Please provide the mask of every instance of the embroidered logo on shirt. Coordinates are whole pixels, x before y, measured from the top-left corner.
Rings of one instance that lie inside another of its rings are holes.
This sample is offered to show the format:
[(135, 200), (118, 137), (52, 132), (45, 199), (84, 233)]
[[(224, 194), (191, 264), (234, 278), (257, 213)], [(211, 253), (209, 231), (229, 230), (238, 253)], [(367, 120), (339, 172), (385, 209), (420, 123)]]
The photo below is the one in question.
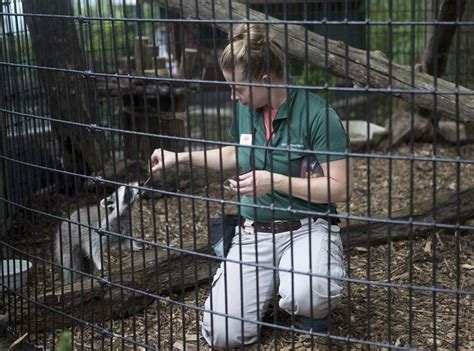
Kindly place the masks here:
[[(304, 145), (302, 144), (289, 144), (289, 148), (291, 150), (296, 150), (294, 149), (299, 150), (304, 149)], [(287, 143), (283, 143), (282, 142), (281, 147), (286, 148), (288, 145)]]

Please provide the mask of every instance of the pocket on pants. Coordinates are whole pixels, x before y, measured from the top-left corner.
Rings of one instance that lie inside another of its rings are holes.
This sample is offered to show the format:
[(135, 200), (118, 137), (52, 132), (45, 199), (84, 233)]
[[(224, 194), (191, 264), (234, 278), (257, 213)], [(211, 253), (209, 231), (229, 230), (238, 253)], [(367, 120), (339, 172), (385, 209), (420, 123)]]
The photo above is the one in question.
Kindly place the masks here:
[[(326, 222), (320, 222), (321, 233), (319, 234), (323, 235), (323, 239), (321, 243), (322, 247), (321, 246), (322, 251), (331, 256), (329, 261), (330, 267), (327, 267), (327, 255), (325, 260), (327, 269), (326, 274), (330, 274), (330, 294), (331, 298), (337, 298), (340, 294), (342, 287), (342, 282), (338, 279), (345, 277), (345, 273), (343, 257), (343, 248), (341, 239), (339, 234), (340, 230), (339, 226), (333, 225), (329, 226)], [(327, 291), (327, 287), (319, 291), (328, 297)], [(327, 280), (323, 283), (327, 284)]]
[(213, 280), (211, 285), (213, 288), (222, 275), (223, 271), (222, 267), (220, 266), (217, 270), (215, 274), (214, 275)]
[(327, 222), (322, 222), (318, 223), (323, 230), (325, 234), (326, 242), (323, 248), (328, 253), (328, 247), (327, 240), (330, 240), (330, 251), (331, 256), (340, 261), (342, 266), (343, 256), (343, 249), (342, 242), (340, 236), (340, 227), (336, 225), (328, 225)]

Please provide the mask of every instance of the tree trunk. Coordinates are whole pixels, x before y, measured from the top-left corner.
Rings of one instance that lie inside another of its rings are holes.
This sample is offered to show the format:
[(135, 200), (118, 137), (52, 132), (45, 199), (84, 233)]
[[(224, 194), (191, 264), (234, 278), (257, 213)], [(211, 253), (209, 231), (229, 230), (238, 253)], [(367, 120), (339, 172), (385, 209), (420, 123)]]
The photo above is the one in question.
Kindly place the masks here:
[[(452, 41), (459, 25), (439, 25), (434, 27), (425, 50), (423, 60), (423, 71), (433, 76), (441, 77), (445, 74), (447, 66), (449, 52), (452, 45)], [(440, 22), (453, 22), (457, 20), (460, 21), (462, 20), (466, 4), (466, 0), (444, 0), (440, 6), (440, 7), (436, 20)]]
[[(420, 141), (432, 141), (436, 130), (432, 121), (439, 119), (438, 110), (434, 105), (431, 109), (420, 107), (413, 113), (409, 107), (406, 109), (401, 108), (393, 115), (392, 142), (390, 144), (387, 138), (380, 145), (386, 148), (389, 146), (394, 147), (400, 143), (406, 140), (413, 134), (413, 140)], [(430, 75), (438, 78), (443, 76), (446, 70), (448, 57), (453, 38), (457, 29), (458, 25), (439, 25), (434, 27), (425, 50), (421, 70)], [(442, 22), (451, 22), (462, 19), (466, 3), (465, 0), (444, 0), (440, 6), (438, 13), (433, 19)], [(412, 128), (411, 119), (414, 119)]]
[(99, 136), (93, 128), (69, 124), (69, 122), (80, 123), (89, 125), (99, 124), (96, 109), (97, 102), (94, 96), (94, 89), (90, 78), (84, 71), (86, 67), (75, 26), (74, 18), (56, 17), (49, 16), (73, 16), (71, 0), (23, 0), (23, 7), (36, 61), (38, 78), (45, 93), (49, 108), (52, 117), (62, 121), (52, 123), (53, 129), (59, 141), (63, 154), (65, 170), (72, 172), (86, 174), (99, 170), (101, 165), (109, 160), (109, 152), (106, 144), (97, 140), (103, 140), (103, 135)]
[[(424, 53), (423, 60), (422, 71), (435, 77), (439, 78), (443, 76), (446, 71), (449, 52), (452, 45), (452, 41), (458, 27), (457, 25), (447, 25), (439, 26), (434, 26), (434, 27)], [(441, 22), (446, 22), (461, 21), (464, 13), (466, 2), (465, 0), (444, 0), (440, 6), (439, 13), (432, 19)], [(431, 111), (424, 108), (420, 108), (419, 111), (421, 118), (433, 118), (438, 117)]]
[[(447, 68), (443, 78), (451, 80), (471, 89), (474, 89), (474, 25), (465, 25), (458, 28), (459, 34), (454, 39), (448, 60)], [(474, 1), (468, 1), (464, 10), (463, 19), (464, 22), (474, 22)]]
[[(431, 92), (434, 86), (434, 78), (426, 73), (418, 72), (413, 72), (413, 67), (391, 63), (383, 53), (379, 51), (370, 52), (367, 60), (367, 51), (347, 46), (342, 42), (329, 39), (312, 32), (308, 32), (308, 41), (304, 40), (306, 29), (300, 25), (270, 24), (270, 28), (273, 32), (276, 39), (290, 55), (324, 69), (337, 76), (350, 79), (356, 86), (365, 87), (405, 90), (417, 90), (421, 92)], [(474, 91), (462, 87), (441, 79), (437, 79), (437, 88), (441, 91), (436, 94), (417, 94), (398, 92), (392, 94), (418, 106), (430, 110), (436, 108), (437, 113), (453, 119), (465, 122), (474, 122)], [(205, 20), (239, 20), (278, 21), (277, 19), (251, 9), (244, 5), (233, 1), (230, 8), (227, 0), (204, 1), (197, 3), (193, 0), (158, 0), (161, 5), (178, 13), (183, 18), (197, 18)], [(216, 22), (215, 26), (225, 32), (229, 32), (230, 24)], [(453, 94), (456, 89), (463, 94)], [(411, 82), (414, 74), (414, 83)]]

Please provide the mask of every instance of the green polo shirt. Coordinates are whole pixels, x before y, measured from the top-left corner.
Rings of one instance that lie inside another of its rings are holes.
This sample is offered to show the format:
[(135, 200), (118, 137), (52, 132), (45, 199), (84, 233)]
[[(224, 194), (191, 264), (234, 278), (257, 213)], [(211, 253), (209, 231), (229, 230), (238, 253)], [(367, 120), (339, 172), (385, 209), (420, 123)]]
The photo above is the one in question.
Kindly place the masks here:
[[(267, 146), (278, 150), (270, 150), (266, 148), (264, 119), (262, 109), (251, 109), (239, 103), (237, 104), (236, 115), (230, 130), (231, 140), (240, 144), (238, 148), (238, 160), (244, 173), (254, 170), (265, 170), (294, 177), (299, 177), (302, 158), (308, 155), (308, 151), (313, 150), (319, 162), (323, 163), (345, 158), (345, 155), (328, 155), (327, 152), (344, 152), (348, 150), (348, 140), (343, 126), (337, 114), (323, 99), (308, 91), (300, 89), (294, 89), (289, 92), (287, 100), (281, 105), (273, 122), (274, 137)], [(265, 222), (276, 220), (298, 219), (308, 217), (303, 213), (291, 213), (295, 211), (312, 211), (322, 213), (335, 213), (336, 208), (335, 204), (326, 204), (312, 203), (307, 200), (289, 196), (289, 194), (273, 190), (269, 193), (256, 197), (242, 196), (241, 201), (242, 205), (240, 211), (243, 217)], [(252, 147), (248, 145), (264, 147)], [(277, 208), (286, 210), (275, 210)]]

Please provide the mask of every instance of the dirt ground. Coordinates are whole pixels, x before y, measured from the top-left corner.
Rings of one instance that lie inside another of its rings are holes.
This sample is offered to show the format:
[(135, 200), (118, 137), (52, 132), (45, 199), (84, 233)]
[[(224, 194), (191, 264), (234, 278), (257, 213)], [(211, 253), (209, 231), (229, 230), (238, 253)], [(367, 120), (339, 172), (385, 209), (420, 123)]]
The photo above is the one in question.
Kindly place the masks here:
[[(335, 321), (329, 336), (315, 336), (296, 332), (290, 327), (299, 327), (299, 323), (283, 312), (277, 310), (263, 321), (278, 327), (263, 326), (259, 343), (250, 349), (365, 349), (374, 342), (373, 349), (382, 349), (390, 345), (401, 347), (453, 349), (456, 345), (463, 349), (474, 349), (473, 293), (474, 289), (474, 238), (471, 231), (435, 230), (427, 236), (416, 240), (410, 240), (375, 246), (363, 245), (353, 248), (345, 257), (346, 271), (351, 280), (344, 283), (342, 302), (333, 311)], [(355, 185), (349, 211), (350, 215), (389, 218), (392, 212), (409, 208), (412, 203), (434, 203), (433, 194), (454, 192), (457, 188), (466, 189), (474, 186), (474, 165), (449, 162), (433, 162), (433, 145), (417, 143), (412, 155), (425, 159), (412, 162), (410, 146), (404, 145), (394, 151), (395, 160), (362, 157), (355, 160)], [(185, 349), (205, 348), (205, 343), (200, 336), (201, 315), (193, 306), (202, 306), (208, 294), (208, 283), (198, 288), (155, 301), (143, 311), (126, 319), (113, 321), (107, 325), (115, 333), (112, 339), (92, 331), (88, 326), (74, 328), (74, 339), (77, 349), (131, 349), (144, 350), (146, 345), (151, 349)], [(222, 206), (218, 201), (210, 203), (202, 199), (209, 197), (215, 199), (233, 199), (232, 195), (223, 193), (219, 176), (196, 171), (194, 185), (181, 184), (182, 191), (196, 198), (162, 197), (155, 199), (146, 198), (134, 211), (134, 235), (179, 247), (182, 242), (206, 237), (207, 233), (207, 218), (219, 216)], [(24, 214), (15, 222), (15, 245), (41, 257), (50, 259), (57, 222), (45, 219), (39, 215)], [(455, 147), (437, 145), (436, 156), (443, 160), (461, 159), (474, 160), (474, 145), (462, 146), (458, 155)], [(61, 195), (42, 194), (34, 205), (51, 213), (63, 213), (65, 197)], [(50, 287), (51, 268), (45, 264), (31, 281), (38, 294)], [(51, 346), (54, 335), (32, 333), (31, 337), (39, 345)], [(33, 226), (38, 234), (35, 238), (27, 235)], [(345, 213), (347, 209), (343, 203), (339, 208), (339, 213)], [(235, 212), (235, 208), (226, 204), (226, 212)], [(394, 287), (381, 286), (376, 283), (392, 283)], [(456, 295), (452, 289), (470, 293)], [(383, 155), (382, 150), (377, 150), (373, 154)], [(3, 298), (3, 311), (8, 309)], [(438, 292), (430, 291), (435, 286)], [(85, 197), (80, 203), (89, 201)]]

